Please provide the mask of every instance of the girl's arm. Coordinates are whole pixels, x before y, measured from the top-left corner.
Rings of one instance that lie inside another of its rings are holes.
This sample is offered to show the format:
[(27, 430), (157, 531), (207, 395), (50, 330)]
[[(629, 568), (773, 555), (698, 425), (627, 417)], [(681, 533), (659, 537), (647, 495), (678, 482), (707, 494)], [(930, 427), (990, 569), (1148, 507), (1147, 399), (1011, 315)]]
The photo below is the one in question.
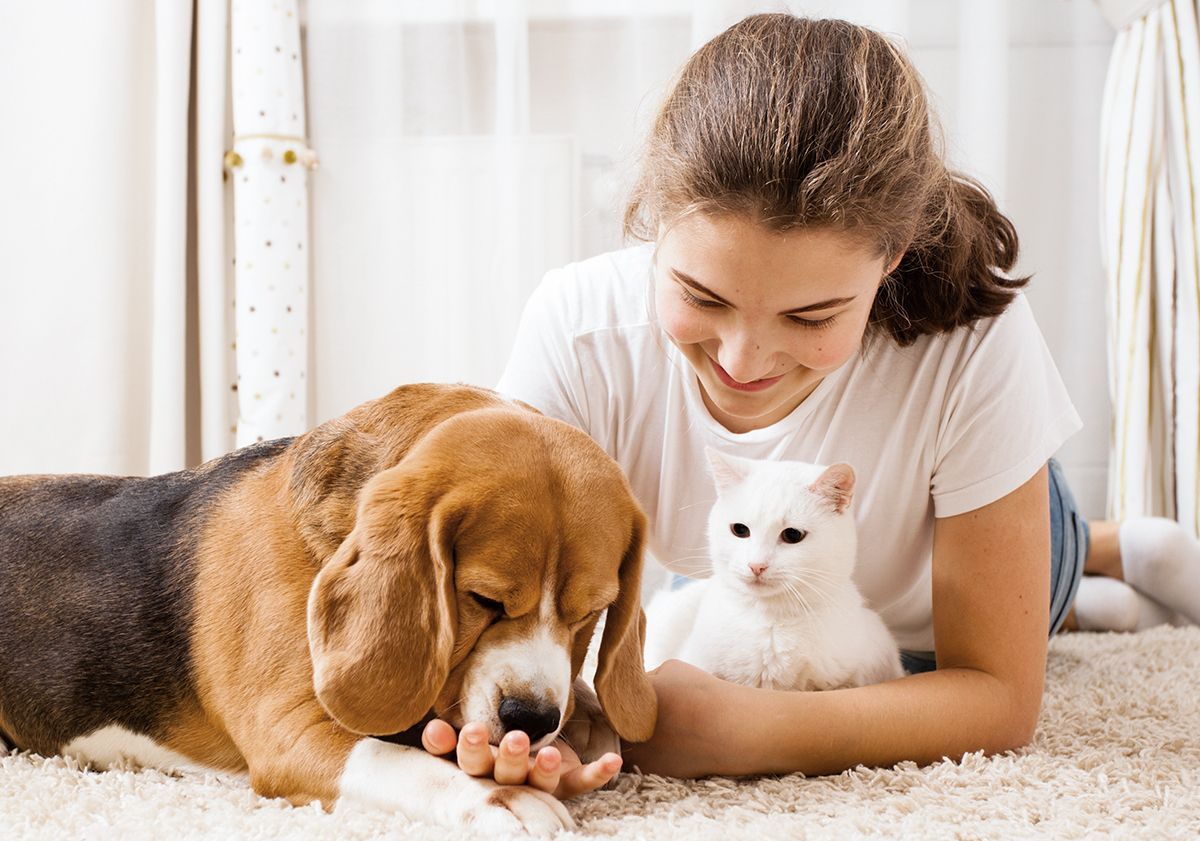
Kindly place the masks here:
[(659, 724), (650, 742), (627, 746), (624, 766), (638, 765), (643, 771), (681, 777), (794, 772), (830, 774), (861, 764), (886, 767), (907, 759), (924, 764), (974, 751), (1000, 752), (1025, 746), (1033, 736), (1043, 692), (1049, 618), (1049, 514), (1047, 469), (1043, 467), (1032, 479), (1002, 499), (974, 511), (936, 521), (933, 551), (933, 618), (939, 671), (859, 688), (821, 692), (790, 692), (750, 688), (725, 682), (678, 661), (669, 661), (650, 675), (659, 698)]

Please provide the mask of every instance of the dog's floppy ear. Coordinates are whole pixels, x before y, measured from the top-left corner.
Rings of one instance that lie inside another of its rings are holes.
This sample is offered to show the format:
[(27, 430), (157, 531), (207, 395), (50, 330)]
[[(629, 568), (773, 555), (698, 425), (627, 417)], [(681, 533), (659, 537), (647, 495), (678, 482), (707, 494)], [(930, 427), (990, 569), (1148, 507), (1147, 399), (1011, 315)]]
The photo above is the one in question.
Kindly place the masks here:
[(307, 626), (316, 696), (327, 712), (341, 725), (354, 732), (379, 735), (400, 732), (419, 722), (432, 706), (447, 677), (456, 631), (457, 614), (453, 593), (453, 538), (457, 517), (413, 473), (398, 466), (377, 474), (362, 489), (355, 525), (313, 581), (309, 596)]
[(657, 711), (656, 695), (645, 673), (643, 658), (646, 619), (640, 603), (640, 589), (645, 528), (645, 518), (639, 511), (636, 516), (630, 542), (619, 568), (619, 594), (617, 600), (608, 608), (601, 643), (595, 680), (596, 691), (605, 715), (618, 734), (627, 741), (636, 742), (648, 740), (653, 733)]

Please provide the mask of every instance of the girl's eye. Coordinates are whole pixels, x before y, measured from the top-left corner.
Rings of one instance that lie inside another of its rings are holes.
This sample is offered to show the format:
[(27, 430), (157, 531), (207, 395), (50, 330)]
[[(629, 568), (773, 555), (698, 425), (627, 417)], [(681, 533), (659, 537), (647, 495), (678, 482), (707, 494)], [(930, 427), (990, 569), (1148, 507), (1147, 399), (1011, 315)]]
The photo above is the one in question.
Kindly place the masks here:
[(678, 286), (679, 290), (683, 300), (687, 305), (703, 309), (708, 309), (723, 306), (719, 302), (700, 298), (690, 292), (682, 286)]
[(815, 320), (806, 319), (795, 316), (787, 316), (792, 322), (807, 329), (819, 329), (830, 326), (838, 316), (834, 315), (823, 319)]
[(807, 532), (799, 529), (789, 527), (784, 529), (779, 536), (784, 543), (793, 544), (798, 543), (806, 537)]
[(746, 538), (750, 536), (750, 529), (745, 524), (739, 523), (734, 523), (730, 525), (731, 533), (740, 538)]
[(469, 595), (479, 606), (485, 610), (499, 614), (504, 614), (504, 607), (502, 603), (485, 597), (475, 592), (470, 592)]

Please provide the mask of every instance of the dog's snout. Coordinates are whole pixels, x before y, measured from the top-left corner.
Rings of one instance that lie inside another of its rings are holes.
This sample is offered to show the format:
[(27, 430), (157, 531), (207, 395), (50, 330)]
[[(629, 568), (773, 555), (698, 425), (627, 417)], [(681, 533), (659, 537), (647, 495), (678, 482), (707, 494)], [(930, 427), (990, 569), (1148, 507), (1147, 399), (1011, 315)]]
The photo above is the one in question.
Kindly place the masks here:
[(498, 712), (500, 721), (506, 732), (517, 730), (527, 733), (531, 743), (535, 743), (547, 734), (556, 730), (559, 724), (561, 715), (558, 707), (533, 703), (509, 696), (501, 701)]

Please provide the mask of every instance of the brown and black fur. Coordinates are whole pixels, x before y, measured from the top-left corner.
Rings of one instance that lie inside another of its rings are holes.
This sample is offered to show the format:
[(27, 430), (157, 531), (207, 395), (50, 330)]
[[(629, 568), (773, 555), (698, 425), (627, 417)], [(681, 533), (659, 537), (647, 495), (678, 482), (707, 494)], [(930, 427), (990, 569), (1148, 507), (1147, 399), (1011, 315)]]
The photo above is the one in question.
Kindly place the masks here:
[(190, 651), (195, 560), (201, 526), (217, 498), (247, 475), (276, 460), (292, 441), (284, 439), (242, 449), (197, 469), (148, 478), (77, 475), (0, 478), (0, 723), (10, 742), (38, 753), (54, 753), (65, 743), (105, 726), (118, 725), (161, 741), (165, 735), (164, 714), (194, 692)]
[[(559, 545), (561, 527), (578, 536), (576, 566), (552, 576), (593, 593), (619, 590), (604, 631), (596, 687), (607, 718), (622, 738), (648, 739), (657, 705), (640, 663), (644, 624), (637, 596), (645, 522), (618, 467), (580, 432), (478, 388), (415, 384), (397, 389), (301, 436), (252, 446), (188, 471), (151, 478), (32, 476), (0, 479), (0, 728), (17, 747), (48, 754), (100, 728), (116, 724), (209, 767), (248, 770), (254, 789), (265, 795), (333, 803), (346, 757), (364, 735), (394, 734), (419, 724), (440, 702), (439, 695), (489, 626), (473, 617), (469, 593), (455, 582), (459, 539), (484, 563), (532, 535), (499, 522), (523, 512), (542, 521), (543, 545)], [(571, 639), (576, 675), (595, 620)], [(522, 556), (540, 564), (547, 555), (536, 547)]]

